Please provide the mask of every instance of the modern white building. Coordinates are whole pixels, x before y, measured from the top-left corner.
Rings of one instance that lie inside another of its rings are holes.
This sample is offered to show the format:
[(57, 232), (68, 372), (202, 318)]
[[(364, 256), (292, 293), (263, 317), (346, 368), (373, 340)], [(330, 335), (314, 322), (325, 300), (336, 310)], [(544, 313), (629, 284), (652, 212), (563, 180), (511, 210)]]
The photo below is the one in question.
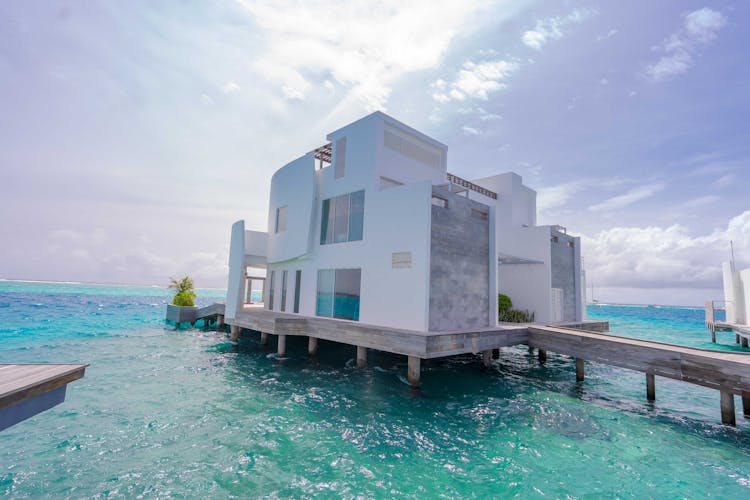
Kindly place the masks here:
[(335, 318), (364, 324), (419, 331), (447, 331), (497, 326), (497, 293), (510, 295), (514, 308), (534, 311), (537, 323), (578, 322), (585, 318), (585, 286), (581, 267), (580, 240), (561, 227), (536, 225), (536, 194), (513, 172), (468, 181), (447, 173), (447, 146), (378, 111), (329, 134), (325, 145), (306, 154), (279, 169), (272, 177), (267, 232), (247, 231), (242, 220), (234, 224), (232, 232), (226, 317), (231, 320), (249, 300), (249, 277), (265, 277), (263, 300), (265, 309), (292, 314)]
[(726, 315), (726, 323), (737, 325), (750, 325), (748, 318), (748, 312), (750, 312), (750, 268), (742, 270), (737, 270), (734, 261), (731, 261), (722, 263), (723, 278), (724, 304)]

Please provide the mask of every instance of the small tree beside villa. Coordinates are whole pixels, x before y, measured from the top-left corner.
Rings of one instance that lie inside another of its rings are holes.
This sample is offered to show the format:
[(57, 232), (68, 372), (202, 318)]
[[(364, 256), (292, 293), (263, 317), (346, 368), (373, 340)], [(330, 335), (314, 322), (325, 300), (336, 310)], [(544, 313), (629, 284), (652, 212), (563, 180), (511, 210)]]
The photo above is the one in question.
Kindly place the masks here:
[(196, 295), (192, 278), (186, 276), (178, 280), (171, 278), (169, 288), (174, 290), (175, 294), (167, 308), (166, 320), (174, 322), (178, 328), (180, 323), (187, 322), (194, 323), (197, 309), (194, 302)]

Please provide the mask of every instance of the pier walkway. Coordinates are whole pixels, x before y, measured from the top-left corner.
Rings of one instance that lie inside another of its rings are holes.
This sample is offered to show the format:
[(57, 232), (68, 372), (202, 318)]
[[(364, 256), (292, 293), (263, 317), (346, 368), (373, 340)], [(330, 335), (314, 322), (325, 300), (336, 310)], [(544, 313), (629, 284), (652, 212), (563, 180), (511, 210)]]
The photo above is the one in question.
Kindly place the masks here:
[(308, 354), (314, 356), (317, 352), (319, 339), (351, 345), (356, 348), (357, 367), (365, 367), (367, 363), (367, 350), (372, 349), (408, 356), (407, 378), (412, 386), (419, 387), (421, 360), (471, 353), (481, 354), (483, 363), (489, 366), (501, 347), (527, 345), (532, 349), (538, 349), (539, 362), (545, 362), (548, 350), (575, 358), (576, 379), (583, 382), (585, 360), (616, 366), (641, 372), (646, 375), (646, 397), (652, 402), (656, 396), (655, 377), (660, 376), (719, 390), (722, 423), (736, 425), (734, 395), (741, 396), (744, 416), (750, 419), (750, 354), (708, 350), (597, 333), (608, 330), (608, 323), (592, 321), (566, 325), (547, 326), (535, 324), (514, 324), (454, 331), (424, 332), (382, 327), (326, 318), (308, 317), (265, 310), (261, 305), (246, 305), (236, 317), (228, 320), (233, 340), (237, 340), (244, 330), (259, 332), (261, 344), (268, 345), (269, 335), (277, 335), (277, 350), (280, 358), (286, 355), (286, 336), (302, 336), (308, 338)]
[(739, 344), (744, 348), (748, 348), (750, 339), (750, 325), (744, 325), (726, 322), (717, 321), (715, 317), (715, 308), (714, 301), (706, 301), (705, 306), (705, 324), (711, 335), (712, 342), (716, 344), (716, 331), (732, 331), (735, 335), (735, 342)]
[(67, 384), (84, 376), (87, 364), (0, 364), (0, 431), (63, 402), (65, 398)]

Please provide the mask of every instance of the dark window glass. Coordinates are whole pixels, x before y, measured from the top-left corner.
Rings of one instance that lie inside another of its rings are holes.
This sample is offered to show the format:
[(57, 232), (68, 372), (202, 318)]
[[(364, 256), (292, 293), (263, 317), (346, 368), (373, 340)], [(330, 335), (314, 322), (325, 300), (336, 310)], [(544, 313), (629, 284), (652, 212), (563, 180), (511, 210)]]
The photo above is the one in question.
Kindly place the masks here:
[(321, 230), (320, 243), (325, 244), (333, 242), (334, 211), (331, 203), (331, 199), (325, 199), (322, 204)]
[(349, 194), (335, 197), (334, 237), (333, 242), (336, 243), (348, 241), (349, 202)]
[(273, 310), (274, 297), (274, 283), (275, 271), (271, 271), (270, 275), (269, 284), (269, 289), (268, 308), (269, 310)]
[(294, 301), (293, 312), (295, 313), (299, 313), (300, 297), (301, 275), (301, 270), (296, 270), (295, 283)]
[(334, 317), (344, 319), (355, 320), (359, 320), (360, 293), (361, 269), (336, 269), (335, 274), (334, 301)]
[(357, 241), (362, 240), (363, 236), (364, 199), (364, 189), (350, 194), (350, 207), (349, 218), (348, 241)]
[(286, 309), (287, 282), (288, 270), (284, 270), (282, 273), (282, 287), (281, 296), (280, 311), (284, 312)]
[(317, 296), (316, 303), (316, 315), (330, 317), (333, 315), (334, 283), (335, 275), (334, 270), (319, 270), (318, 273)]

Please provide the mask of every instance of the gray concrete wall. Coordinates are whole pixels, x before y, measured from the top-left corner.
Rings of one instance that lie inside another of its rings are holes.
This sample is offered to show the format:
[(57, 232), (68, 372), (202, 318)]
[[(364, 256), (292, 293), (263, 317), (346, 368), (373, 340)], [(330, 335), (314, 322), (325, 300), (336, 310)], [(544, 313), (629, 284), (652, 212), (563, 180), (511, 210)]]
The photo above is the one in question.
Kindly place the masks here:
[[(449, 201), (446, 208), (433, 205), (431, 211), (429, 331), (443, 331), (490, 325), (489, 270), (489, 218), (483, 219), (472, 214), (472, 208), (489, 214), (488, 206), (434, 186), (432, 194)], [(492, 325), (496, 324), (493, 317)]]
[[(575, 250), (576, 239), (559, 231), (551, 230), (552, 239), (551, 243), (551, 284), (552, 288), (559, 288), (563, 290), (563, 321), (576, 321), (576, 301), (578, 293), (576, 289), (576, 270), (579, 268), (576, 265), (576, 248)], [(553, 241), (556, 236), (558, 241)]]

